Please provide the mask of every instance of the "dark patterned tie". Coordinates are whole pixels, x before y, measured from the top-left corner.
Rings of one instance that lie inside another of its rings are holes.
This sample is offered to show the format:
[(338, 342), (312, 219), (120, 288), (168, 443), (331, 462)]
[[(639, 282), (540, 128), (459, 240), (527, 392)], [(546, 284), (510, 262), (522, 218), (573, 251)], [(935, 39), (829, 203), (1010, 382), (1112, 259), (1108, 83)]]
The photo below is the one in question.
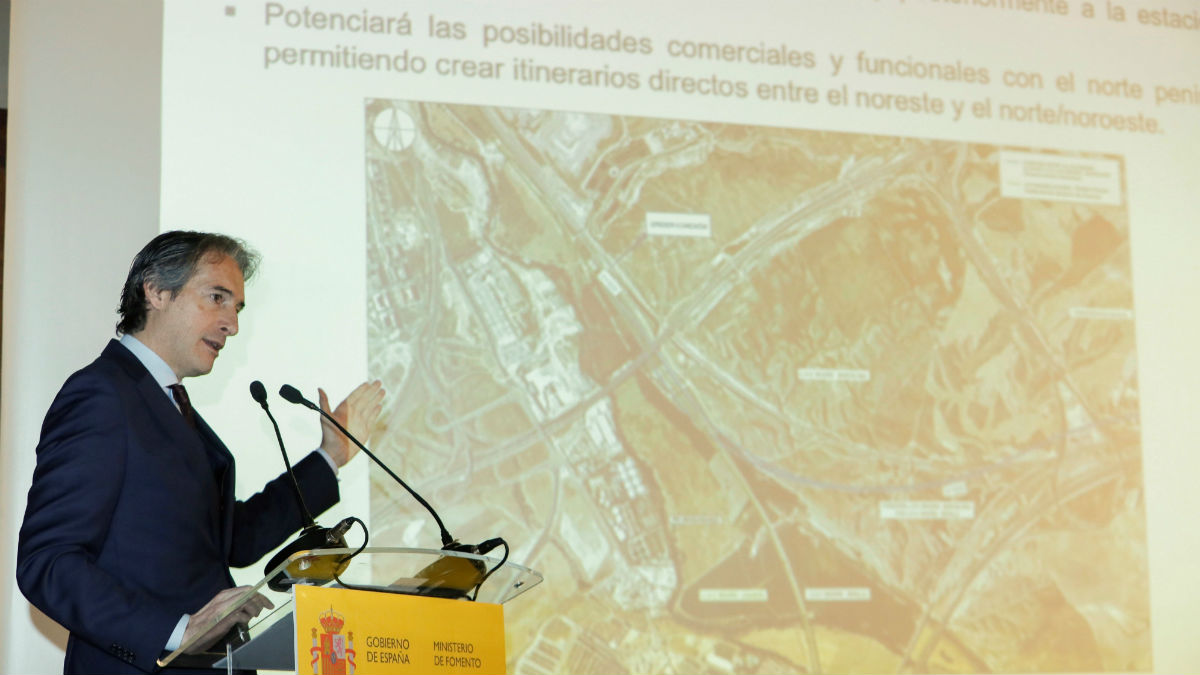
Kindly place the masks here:
[[(209, 465), (216, 492), (208, 514), (212, 533), (215, 541), (219, 542), (221, 535), (221, 523), (224, 517), (225, 507), (225, 500), (223, 496), (225, 487), (225, 475), (229, 464), (212, 445), (203, 439), (204, 433), (199, 433), (206, 458)], [(168, 387), (171, 391), (173, 397), (186, 423), (195, 430), (200, 432), (196, 425), (194, 410), (190, 403), (186, 390), (182, 384), (176, 383)]]
[(178, 405), (181, 413), (189, 426), (195, 428), (194, 412), (184, 386), (179, 383), (168, 385), (174, 399)]

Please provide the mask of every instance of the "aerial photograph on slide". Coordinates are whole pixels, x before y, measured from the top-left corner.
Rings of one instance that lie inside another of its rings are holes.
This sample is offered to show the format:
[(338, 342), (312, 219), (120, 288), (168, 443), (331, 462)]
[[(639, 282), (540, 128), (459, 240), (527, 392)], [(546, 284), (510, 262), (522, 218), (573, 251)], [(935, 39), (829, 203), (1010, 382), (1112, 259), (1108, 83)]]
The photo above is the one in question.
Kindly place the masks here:
[[(371, 99), (363, 104), (369, 372), (392, 392), (372, 446), (436, 507), (452, 532), (467, 542), (503, 536), (514, 561), (542, 572), (546, 581), (506, 606), (510, 673), (1123, 672), (1153, 669), (1129, 220), (1122, 157), (1040, 148), (578, 112)], [(437, 546), (436, 529), (403, 490), (381, 472), (371, 477), (372, 543), (394, 546)]]

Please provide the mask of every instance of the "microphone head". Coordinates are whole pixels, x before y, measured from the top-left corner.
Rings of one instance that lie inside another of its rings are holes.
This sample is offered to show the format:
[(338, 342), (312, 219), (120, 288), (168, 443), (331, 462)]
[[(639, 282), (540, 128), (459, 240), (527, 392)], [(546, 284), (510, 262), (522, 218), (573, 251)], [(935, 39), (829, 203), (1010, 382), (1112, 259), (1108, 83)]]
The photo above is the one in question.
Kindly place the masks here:
[(267, 396), (265, 388), (261, 381), (255, 380), (250, 383), (249, 388), (252, 398), (261, 405), (267, 405)]
[(312, 404), (304, 398), (296, 388), (285, 383), (279, 390), (279, 395), (285, 400), (291, 403), (304, 405), (307, 407), (312, 407)]

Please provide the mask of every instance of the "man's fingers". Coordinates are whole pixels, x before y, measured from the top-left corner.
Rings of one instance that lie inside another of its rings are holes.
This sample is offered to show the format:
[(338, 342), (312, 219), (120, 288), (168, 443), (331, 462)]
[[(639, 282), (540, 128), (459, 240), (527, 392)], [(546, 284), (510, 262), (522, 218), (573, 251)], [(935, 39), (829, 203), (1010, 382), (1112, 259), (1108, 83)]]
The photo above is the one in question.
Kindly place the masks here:
[[(381, 380), (372, 380), (360, 384), (339, 404), (338, 409), (342, 409), (347, 406), (359, 408), (366, 406), (371, 406), (382, 402), (385, 392)], [(323, 394), (323, 389), (318, 392)]]
[(373, 380), (361, 384), (353, 390), (346, 400), (354, 405), (372, 405), (383, 400), (384, 391), (380, 380)]
[(377, 418), (382, 410), (382, 404), (386, 393), (380, 380), (374, 380), (360, 385), (347, 397), (346, 403), (364, 422), (370, 422)]
[(184, 634), (185, 643), (195, 638), (198, 631), (204, 630), (201, 638), (187, 651), (194, 653), (201, 651), (212, 645), (236, 623), (247, 623), (266, 609), (274, 607), (273, 603), (261, 594), (255, 593), (249, 598), (244, 597), (252, 590), (250, 586), (241, 586), (220, 591), (203, 607), (191, 616)]
[[(362, 383), (356, 387), (330, 413), (327, 395), (322, 388), (318, 390), (321, 407), (354, 437), (365, 443), (371, 434), (372, 428), (382, 411), (384, 397), (386, 393), (380, 380), (373, 380)], [(342, 466), (357, 453), (357, 449), (327, 420), (322, 417), (322, 446), (338, 466)]]
[(262, 610), (274, 607), (273, 603), (263, 595), (259, 593), (255, 593), (252, 597), (241, 606), (241, 610), (249, 613), (251, 617), (257, 616)]
[(256, 594), (256, 597), (249, 603), (246, 606), (247, 611), (253, 611), (252, 616), (256, 616), (264, 610), (267, 609), (273, 609), (274, 607), (273, 603), (264, 596), (260, 594)]

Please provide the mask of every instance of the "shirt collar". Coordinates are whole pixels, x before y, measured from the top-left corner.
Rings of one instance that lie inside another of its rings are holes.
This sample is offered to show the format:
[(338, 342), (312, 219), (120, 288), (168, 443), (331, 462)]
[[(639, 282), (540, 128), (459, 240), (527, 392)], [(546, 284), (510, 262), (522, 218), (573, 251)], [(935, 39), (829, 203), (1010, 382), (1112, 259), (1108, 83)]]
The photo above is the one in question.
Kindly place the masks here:
[(134, 337), (128, 334), (123, 334), (118, 341), (129, 350), (144, 366), (167, 395), (171, 394), (166, 388), (180, 382), (170, 367), (158, 354)]

